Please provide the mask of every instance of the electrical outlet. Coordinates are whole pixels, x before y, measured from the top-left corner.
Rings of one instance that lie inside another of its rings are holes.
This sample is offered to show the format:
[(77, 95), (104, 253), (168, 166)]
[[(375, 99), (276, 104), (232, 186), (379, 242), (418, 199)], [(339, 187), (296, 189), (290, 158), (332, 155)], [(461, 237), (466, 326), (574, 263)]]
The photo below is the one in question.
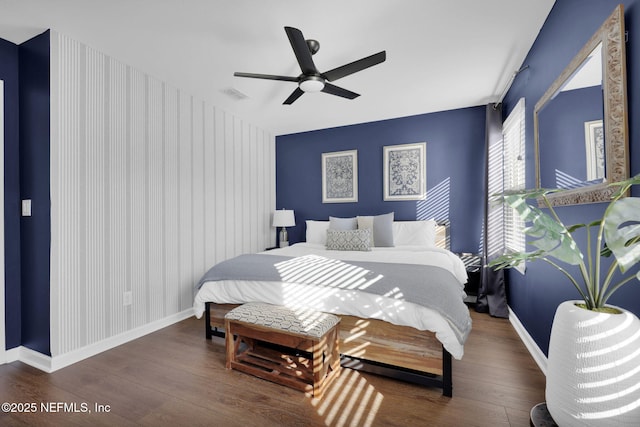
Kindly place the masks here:
[(23, 200), (22, 201), (22, 216), (25, 217), (30, 217), (31, 215), (31, 199), (25, 199)]
[(123, 295), (123, 304), (124, 306), (128, 306), (132, 304), (132, 292), (130, 291), (125, 291)]

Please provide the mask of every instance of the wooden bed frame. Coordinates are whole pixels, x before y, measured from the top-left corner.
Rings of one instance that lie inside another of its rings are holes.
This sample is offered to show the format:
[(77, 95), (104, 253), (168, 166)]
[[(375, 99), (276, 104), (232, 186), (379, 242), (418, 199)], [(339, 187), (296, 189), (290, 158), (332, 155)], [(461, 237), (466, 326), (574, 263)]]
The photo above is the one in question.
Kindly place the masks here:
[[(428, 386), (442, 387), (444, 396), (452, 397), (452, 360), (450, 354), (436, 338), (434, 333), (429, 331), (421, 331), (411, 327), (395, 325), (381, 320), (361, 318), (341, 315), (340, 332), (340, 349), (343, 367), (362, 370)], [(206, 338), (210, 340), (214, 336), (224, 336), (224, 314), (239, 305), (227, 304), (218, 304), (207, 302), (205, 310), (205, 326)]]
[[(410, 382), (432, 387), (441, 387), (445, 396), (452, 397), (452, 356), (442, 345), (433, 332), (421, 331), (411, 327), (395, 325), (381, 320), (360, 318), (354, 316), (340, 315), (340, 340), (341, 366), (387, 376)], [(205, 320), (206, 336), (208, 340), (215, 336), (224, 337), (224, 314), (239, 305), (227, 304), (218, 304), (207, 302), (205, 310)], [(435, 246), (450, 249), (449, 225), (448, 221), (439, 221), (436, 227)]]

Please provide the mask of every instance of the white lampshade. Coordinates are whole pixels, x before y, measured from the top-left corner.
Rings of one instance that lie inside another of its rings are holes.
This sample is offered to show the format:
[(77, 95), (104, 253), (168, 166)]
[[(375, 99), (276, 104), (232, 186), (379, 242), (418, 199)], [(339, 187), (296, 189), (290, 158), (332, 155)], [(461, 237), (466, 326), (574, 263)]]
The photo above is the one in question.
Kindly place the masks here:
[(294, 210), (287, 210), (283, 209), (274, 211), (273, 218), (272, 227), (288, 227), (296, 225), (295, 224)]

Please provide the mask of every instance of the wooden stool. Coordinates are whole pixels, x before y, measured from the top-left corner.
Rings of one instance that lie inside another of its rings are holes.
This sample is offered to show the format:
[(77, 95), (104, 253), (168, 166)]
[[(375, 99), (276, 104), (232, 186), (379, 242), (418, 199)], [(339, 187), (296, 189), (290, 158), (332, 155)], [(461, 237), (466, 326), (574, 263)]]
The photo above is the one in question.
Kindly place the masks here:
[(296, 389), (309, 393), (316, 398), (320, 398), (329, 381), (336, 376), (340, 369), (340, 359), (338, 341), (338, 329), (340, 318), (334, 315), (305, 309), (291, 309), (286, 307), (261, 303), (247, 303), (232, 310), (225, 315), (226, 343), (226, 369), (234, 369)]

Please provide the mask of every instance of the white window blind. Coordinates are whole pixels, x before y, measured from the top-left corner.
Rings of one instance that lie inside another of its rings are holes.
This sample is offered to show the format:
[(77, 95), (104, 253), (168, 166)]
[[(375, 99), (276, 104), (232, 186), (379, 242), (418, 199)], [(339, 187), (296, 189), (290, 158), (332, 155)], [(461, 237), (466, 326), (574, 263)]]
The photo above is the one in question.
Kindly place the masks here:
[[(525, 101), (522, 97), (518, 102), (513, 110), (503, 124), (504, 154), (504, 191), (525, 189)], [(505, 205), (504, 208), (505, 250), (509, 252), (520, 252), (525, 250), (525, 237), (523, 232), (524, 224), (513, 208)]]
[[(504, 253), (504, 210), (502, 205), (498, 203), (490, 201), (488, 206), (487, 225), (487, 256), (491, 259)], [(503, 148), (504, 142), (502, 137), (489, 145), (488, 156), (488, 193), (491, 199), (494, 195), (502, 193), (504, 189), (503, 184)]]
[[(502, 139), (493, 142), (489, 147), (488, 172), (489, 170), (488, 189), (490, 195), (498, 194), (505, 191), (525, 189), (525, 99), (521, 98), (503, 124)], [(508, 252), (525, 251), (524, 223), (510, 206), (497, 203), (490, 203), (488, 210), (488, 245), (487, 249), (489, 258)]]

